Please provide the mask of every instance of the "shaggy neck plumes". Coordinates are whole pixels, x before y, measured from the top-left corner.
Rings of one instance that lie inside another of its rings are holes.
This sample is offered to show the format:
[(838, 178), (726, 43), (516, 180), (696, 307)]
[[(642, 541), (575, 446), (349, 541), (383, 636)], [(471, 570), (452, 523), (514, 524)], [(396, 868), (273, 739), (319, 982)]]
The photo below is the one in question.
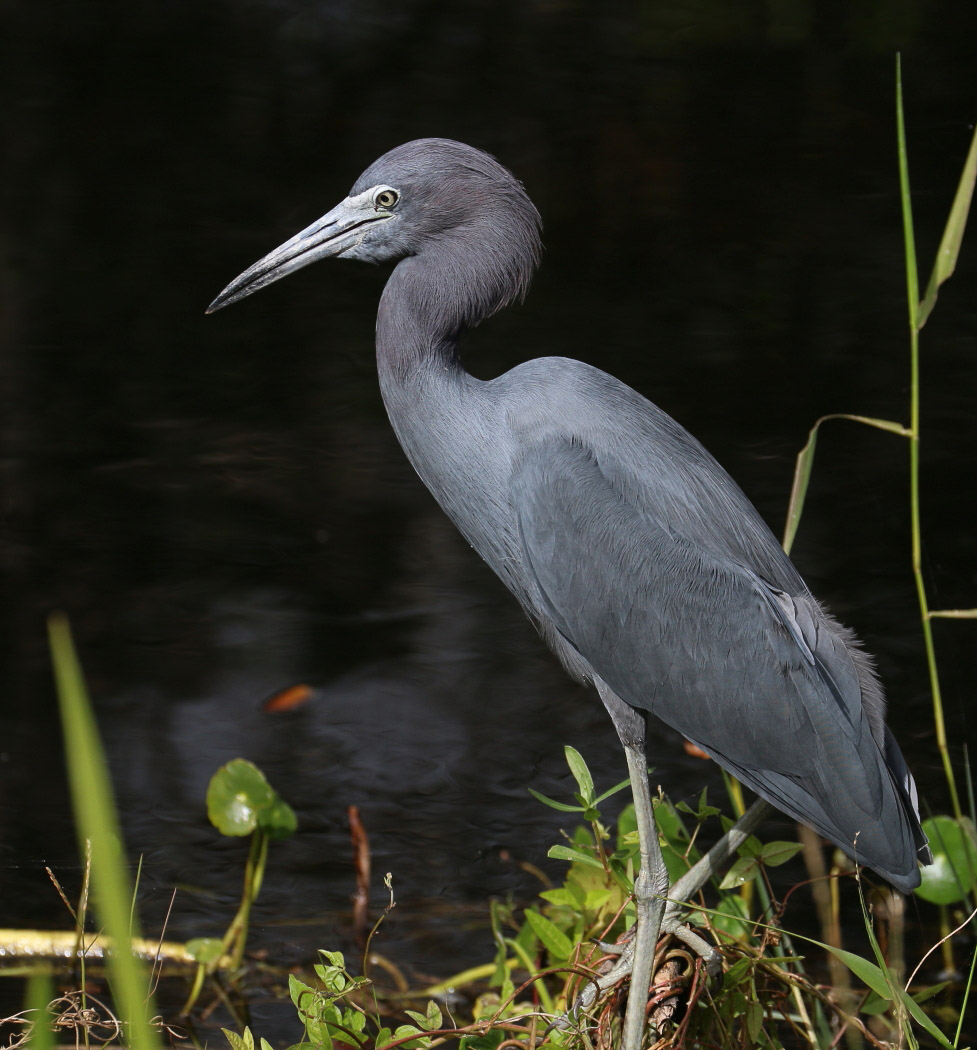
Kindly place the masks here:
[(419, 366), (428, 358), (457, 363), (456, 347), (461, 334), (505, 306), (524, 297), (538, 260), (539, 240), (535, 209), (529, 213), (486, 209), (469, 222), (428, 240), (419, 252), (402, 260), (393, 272), (382, 294), (377, 319), (377, 353), (383, 365), (403, 373)]

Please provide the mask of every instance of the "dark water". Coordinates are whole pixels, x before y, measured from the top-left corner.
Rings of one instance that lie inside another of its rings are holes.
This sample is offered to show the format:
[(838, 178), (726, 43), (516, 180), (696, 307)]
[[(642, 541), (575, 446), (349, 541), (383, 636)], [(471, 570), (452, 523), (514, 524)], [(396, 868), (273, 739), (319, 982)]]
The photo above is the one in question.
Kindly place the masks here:
[[(43, 625), (54, 608), (70, 614), (110, 755), (130, 852), (144, 854), (143, 923), (156, 930), (174, 885), (180, 884), (168, 937), (216, 934), (231, 915), (243, 848), (220, 842), (206, 820), (202, 797), (214, 768), (239, 754), (257, 762), (300, 813), (299, 835), (274, 850), (254, 940), (287, 961), (348, 944), (353, 871), (345, 808), (357, 803), (372, 840), (375, 873), (394, 872), (399, 906), (378, 947), (414, 973), (446, 974), (491, 956), (483, 909), (488, 894), (530, 897), (539, 887), (508, 857), (542, 864), (562, 822), (529, 798), (526, 787), (567, 795), (562, 744), (580, 747), (606, 786), (625, 775), (612, 730), (597, 701), (568, 682), (497, 582), (452, 531), (397, 449), (376, 390), (371, 329), (384, 272), (342, 263), (312, 268), (211, 319), (202, 310), (232, 276), (340, 200), (364, 166), (394, 144), (423, 135), (454, 136), (492, 151), (522, 178), (545, 218), (547, 254), (529, 300), (472, 335), (465, 358), (482, 377), (550, 352), (585, 359), (622, 377), (674, 414), (722, 460), (779, 533), (796, 452), (815, 417), (838, 410), (904, 420), (908, 364), (893, 115), (893, 51), (902, 50), (918, 236), (923, 259), (932, 258), (977, 111), (977, 7), (969, 2), (596, 4), (367, 2), (8, 4), (3, 9), (0, 336), (0, 557), (5, 583), (0, 642), (0, 926), (65, 927), (69, 921), (41, 871), (47, 862), (74, 893), (78, 872)], [(839, 423), (825, 431), (795, 558), (815, 591), (865, 638), (889, 687), (892, 723), (934, 812), (947, 805), (934, 744), (908, 558), (906, 444), (893, 437)], [(927, 582), (936, 606), (975, 605), (976, 259), (972, 242), (924, 333), (924, 484)], [(973, 732), (972, 626), (937, 624), (954, 756)], [(664, 730), (653, 754), (660, 779), (677, 799), (717, 780)], [(264, 715), (261, 700), (296, 681), (314, 686), (314, 701), (292, 714)]]

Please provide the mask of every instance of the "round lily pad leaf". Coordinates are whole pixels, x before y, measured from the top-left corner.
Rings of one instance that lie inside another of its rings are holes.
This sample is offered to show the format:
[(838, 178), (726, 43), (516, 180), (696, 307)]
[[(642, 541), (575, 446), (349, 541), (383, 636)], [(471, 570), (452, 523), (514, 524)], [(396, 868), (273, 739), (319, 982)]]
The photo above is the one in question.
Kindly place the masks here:
[(208, 817), (221, 833), (230, 836), (245, 836), (260, 828), (274, 838), (286, 837), (296, 829), (295, 814), (273, 789), (263, 774), (253, 763), (239, 758), (231, 761), (217, 771), (211, 779), (207, 794)]
[(958, 821), (948, 816), (938, 816), (924, 821), (922, 827), (928, 837), (935, 862), (921, 869), (922, 883), (914, 892), (922, 898), (933, 903), (947, 905), (964, 900), (968, 894), (977, 887), (977, 835), (971, 822), (965, 817)]
[(263, 830), (273, 839), (288, 837), (294, 833), (297, 827), (297, 820), (294, 810), (276, 793), (274, 800), (270, 805), (259, 813), (259, 823)]

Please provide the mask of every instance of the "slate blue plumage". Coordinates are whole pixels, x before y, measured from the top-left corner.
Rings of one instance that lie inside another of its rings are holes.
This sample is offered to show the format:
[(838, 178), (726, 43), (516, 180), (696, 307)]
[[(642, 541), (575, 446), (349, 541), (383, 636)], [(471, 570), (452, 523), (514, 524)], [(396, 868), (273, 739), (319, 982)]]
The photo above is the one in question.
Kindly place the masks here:
[(377, 321), (377, 360), (382, 395), (398, 438), (418, 474), (474, 548), (504, 581), (574, 677), (597, 685), (627, 746), (642, 748), (645, 712), (670, 724), (773, 805), (810, 826), (906, 893), (919, 883), (918, 862), (929, 858), (911, 777), (885, 722), (884, 697), (869, 660), (848, 632), (817, 603), (777, 541), (738, 486), (690, 434), (641, 395), (599, 369), (565, 358), (534, 359), (487, 383), (470, 376), (459, 362), (456, 344), (465, 330), (524, 294), (539, 257), (539, 217), (520, 183), (491, 157), (462, 143), (428, 138), (397, 147), (367, 168), (343, 203), (237, 278), (210, 306), (215, 310), (318, 258), (334, 254), (369, 261), (398, 260), (382, 294)]

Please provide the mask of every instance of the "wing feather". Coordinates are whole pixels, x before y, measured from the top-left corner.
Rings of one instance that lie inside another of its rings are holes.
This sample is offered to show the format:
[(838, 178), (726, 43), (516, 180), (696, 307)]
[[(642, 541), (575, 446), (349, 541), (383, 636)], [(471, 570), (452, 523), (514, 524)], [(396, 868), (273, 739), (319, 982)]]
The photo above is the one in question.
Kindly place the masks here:
[[(538, 594), (541, 611), (562, 639), (619, 696), (634, 707), (651, 712), (703, 748), (758, 793), (899, 884), (892, 871), (915, 872), (915, 849), (903, 791), (894, 781), (864, 708), (859, 674), (849, 646), (850, 635), (823, 611), (792, 569), (780, 571), (777, 556), (767, 549), (752, 567), (739, 540), (723, 551), (714, 507), (691, 496), (679, 507), (676, 494), (692, 491), (672, 479), (645, 481), (643, 491), (626, 491), (616, 481), (614, 468), (580, 442), (553, 437), (530, 446), (517, 464), (511, 482), (522, 553)], [(779, 575), (776, 586), (763, 577), (772, 565)], [(901, 829), (901, 842), (890, 841), (892, 828)]]

